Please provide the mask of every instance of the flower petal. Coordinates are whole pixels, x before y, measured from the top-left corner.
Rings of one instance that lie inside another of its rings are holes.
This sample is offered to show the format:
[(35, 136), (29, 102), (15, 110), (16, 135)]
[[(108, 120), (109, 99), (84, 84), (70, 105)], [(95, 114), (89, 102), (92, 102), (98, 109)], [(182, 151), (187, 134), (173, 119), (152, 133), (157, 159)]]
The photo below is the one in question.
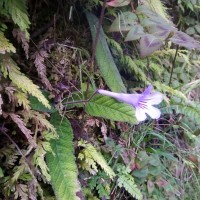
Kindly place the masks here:
[(120, 97), (117, 99), (125, 103), (129, 104), (133, 106), (137, 106), (139, 101), (141, 97), (141, 94), (120, 94)]
[(162, 94), (158, 92), (154, 92), (154, 93), (144, 96), (143, 97), (142, 99), (148, 101), (146, 102), (150, 105), (156, 105), (162, 102), (163, 98), (163, 95)]
[(147, 117), (145, 113), (145, 110), (141, 108), (137, 107), (136, 108), (135, 115), (138, 121), (141, 122), (139, 121), (144, 121)]
[(142, 94), (143, 95), (149, 95), (150, 94), (153, 87), (151, 86), (153, 85), (149, 85), (144, 91)]
[(139, 101), (142, 96), (141, 94), (133, 94), (117, 93), (105, 90), (100, 89), (99, 88), (98, 93), (101, 94), (112, 97), (122, 102), (133, 105), (133, 106), (137, 106)]
[(160, 117), (161, 113), (159, 109), (150, 105), (148, 105), (148, 106), (145, 110), (144, 108), (144, 112), (148, 114), (152, 119), (158, 119)]

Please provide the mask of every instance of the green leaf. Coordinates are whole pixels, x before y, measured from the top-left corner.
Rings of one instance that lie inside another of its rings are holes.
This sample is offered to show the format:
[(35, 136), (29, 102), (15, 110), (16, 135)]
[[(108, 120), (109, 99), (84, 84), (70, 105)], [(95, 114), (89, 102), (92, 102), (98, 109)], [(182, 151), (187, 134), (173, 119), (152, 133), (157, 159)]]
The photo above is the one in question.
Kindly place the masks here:
[(148, 175), (149, 171), (147, 167), (143, 168), (139, 170), (134, 170), (133, 172), (133, 176), (137, 177), (138, 178), (146, 178)]
[(160, 164), (159, 166), (154, 167), (156, 166), (149, 166), (148, 170), (149, 168), (149, 174), (154, 175), (152, 176), (157, 176), (161, 174), (162, 173), (162, 169)]
[(50, 122), (54, 125), (57, 130), (59, 137), (59, 139), (50, 141), (55, 157), (52, 153), (48, 153), (46, 157), (47, 158), (47, 162), (52, 180), (52, 184), (57, 200), (81, 200), (79, 199), (81, 198), (76, 195), (81, 192), (80, 186), (78, 180), (78, 172), (77, 167), (75, 161), (74, 153), (73, 138), (73, 132), (70, 124), (68, 120), (64, 117), (61, 117), (57, 112), (53, 114), (52, 113)]
[(15, 53), (16, 51), (15, 47), (12, 45), (4, 35), (3, 32), (0, 31), (0, 54), (5, 54), (7, 51), (8, 53), (11, 52)]
[(198, 24), (196, 25), (194, 26), (196, 27), (194, 27), (197, 32), (200, 33), (200, 25)]
[(143, 168), (147, 165), (149, 161), (149, 157), (146, 152), (147, 151), (139, 151), (137, 155), (139, 166), (140, 164), (141, 168)]
[[(30, 96), (29, 99), (31, 108), (34, 110), (40, 111), (43, 112), (47, 112), (52, 113), (56, 111), (56, 110), (50, 103), (51, 108), (48, 108), (41, 103), (36, 97), (32, 96)], [(48, 98), (46, 94), (45, 96), (44, 92), (43, 95), (47, 98)]]
[(153, 166), (159, 166), (161, 164), (160, 161), (159, 156), (156, 154), (152, 154), (149, 158), (149, 164)]
[(136, 15), (134, 13), (130, 12), (125, 12), (118, 15), (118, 16), (113, 22), (109, 30), (110, 32), (114, 32), (129, 31), (133, 28), (133, 26), (137, 24), (138, 23), (138, 19)]
[(162, 40), (158, 38), (151, 34), (147, 34), (145, 35), (140, 39), (139, 46), (138, 46), (141, 56), (141, 57), (145, 57), (151, 54), (157, 50), (160, 49), (160, 48), (163, 44)]
[(128, 33), (126, 37), (125, 41), (132, 41), (140, 39), (141, 37), (145, 35), (144, 30), (142, 26), (138, 24), (138, 25), (133, 26), (133, 27)]
[(28, 93), (35, 97), (45, 106), (50, 109), (51, 106), (50, 106), (48, 101), (44, 96), (40, 90), (38, 85), (34, 84), (30, 79), (21, 72), (19, 67), (17, 65), (12, 58), (7, 55), (6, 56), (0, 55), (0, 69), (3, 73), (3, 74), (6, 79), (8, 75), (12, 82), (12, 84), (13, 84), (23, 91), (24, 93)]
[(174, 36), (170, 38), (170, 41), (178, 45), (185, 47), (189, 49), (199, 49), (200, 47), (200, 45), (198, 41), (196, 41), (196, 40), (185, 33), (180, 31), (177, 31), (174, 35)]
[(119, 178), (117, 180), (117, 184), (120, 188), (123, 187), (124, 187), (125, 190), (134, 197), (139, 200), (140, 200), (144, 199), (142, 198), (142, 194), (140, 190), (138, 188), (132, 175), (128, 173), (130, 171), (123, 167), (121, 169), (119, 165), (118, 168), (118, 173), (119, 171), (118, 176)]
[(135, 113), (133, 107), (127, 104), (122, 103), (117, 101), (114, 99), (113, 98), (101, 95), (96, 95), (93, 99), (86, 104), (86, 112), (92, 116), (101, 117), (112, 120), (117, 121), (122, 121), (132, 123), (137, 123), (137, 121), (135, 117)]
[[(102, 28), (101, 27), (99, 37), (96, 49), (96, 60), (99, 67), (101, 73), (106, 83), (111, 90), (115, 92), (126, 92), (126, 89), (124, 85), (118, 70), (112, 56), (105, 38), (105, 35)], [(96, 36), (96, 32), (98, 25), (98, 18), (92, 14), (90, 13), (86, 13), (86, 16), (90, 26), (90, 28), (92, 35), (93, 41), (95, 41)]]
[[(90, 143), (86, 143), (83, 141), (79, 141), (78, 146), (81, 146), (85, 148), (83, 151), (85, 156), (87, 157), (84, 159), (88, 159), (86, 158), (88, 157), (98, 163), (108, 176), (112, 179), (116, 176), (115, 175), (114, 171), (110, 168), (108, 164), (101, 153), (97, 151), (95, 147), (91, 144)], [(89, 162), (89, 161), (90, 160), (86, 161)]]
[(2, 168), (0, 166), (0, 178), (2, 178), (4, 176)]
[(11, 16), (14, 23), (18, 25), (22, 32), (23, 31), (24, 31), (26, 35), (26, 37), (28, 40), (30, 36), (29, 35), (28, 30), (30, 25), (30, 21), (29, 21), (27, 9), (26, 2), (25, 0), (3, 0), (4, 2), (5, 8)]

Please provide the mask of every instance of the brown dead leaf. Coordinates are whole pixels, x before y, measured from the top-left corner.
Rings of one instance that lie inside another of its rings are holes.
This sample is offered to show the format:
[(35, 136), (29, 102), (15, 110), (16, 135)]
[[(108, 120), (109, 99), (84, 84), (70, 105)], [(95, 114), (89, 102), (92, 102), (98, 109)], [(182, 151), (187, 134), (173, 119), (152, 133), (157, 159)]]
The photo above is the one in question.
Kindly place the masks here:
[(23, 120), (20, 116), (13, 113), (8, 113), (8, 114), (11, 118), (12, 120), (19, 128), (25, 136), (31, 145), (32, 144), (35, 148), (37, 145), (34, 140), (32, 136), (31, 135), (32, 133), (28, 128), (27, 129)]

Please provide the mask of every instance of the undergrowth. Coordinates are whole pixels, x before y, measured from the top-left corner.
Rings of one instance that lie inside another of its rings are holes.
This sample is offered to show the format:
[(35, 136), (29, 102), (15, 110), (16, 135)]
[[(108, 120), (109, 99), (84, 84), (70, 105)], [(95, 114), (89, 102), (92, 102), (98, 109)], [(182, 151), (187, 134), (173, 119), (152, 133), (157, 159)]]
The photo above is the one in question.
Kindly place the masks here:
[[(155, 0), (142, 3), (129, 0), (114, 0), (109, 2), (96, 0), (45, 1), (3, 0), (0, 3), (0, 187), (0, 199), (14, 199), (31, 200), (42, 199), (75, 200), (86, 199), (90, 200), (107, 199), (113, 200), (136, 199), (160, 200), (169, 199), (190, 199), (198, 200), (200, 193), (200, 97), (199, 52), (200, 48), (199, 37), (200, 30), (198, 13), (200, 2), (180, 0), (176, 2)], [(164, 99), (158, 107), (161, 112), (160, 118), (153, 120), (149, 118), (139, 124), (134, 107), (107, 96), (97, 94), (97, 88), (105, 89), (120, 93), (142, 93), (147, 85), (152, 85), (156, 91), (162, 92)]]

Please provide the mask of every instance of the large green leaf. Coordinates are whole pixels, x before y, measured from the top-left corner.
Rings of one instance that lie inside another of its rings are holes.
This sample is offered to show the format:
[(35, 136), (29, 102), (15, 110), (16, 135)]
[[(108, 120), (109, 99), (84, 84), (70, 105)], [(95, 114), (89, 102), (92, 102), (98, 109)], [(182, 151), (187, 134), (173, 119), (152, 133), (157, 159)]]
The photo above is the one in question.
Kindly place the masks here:
[(137, 121), (135, 117), (135, 113), (133, 107), (127, 104), (119, 102), (114, 99), (113, 98), (101, 95), (96, 95), (91, 101), (86, 104), (86, 112), (91, 115), (93, 116), (102, 117), (108, 119), (110, 119), (116, 121), (122, 121), (132, 123), (137, 123)]
[[(96, 60), (99, 67), (101, 73), (106, 83), (111, 90), (115, 92), (126, 92), (126, 89), (124, 85), (118, 70), (115, 64), (112, 56), (105, 38), (105, 35), (102, 28), (101, 27), (96, 50)], [(92, 35), (93, 41), (95, 41), (96, 36), (96, 32), (98, 25), (98, 18), (94, 15), (90, 13), (86, 13), (87, 20), (88, 20)]]
[(77, 178), (78, 176), (78, 172), (77, 167), (75, 161), (74, 155), (73, 136), (73, 132), (70, 124), (68, 120), (64, 117), (61, 117), (57, 112), (53, 114), (52, 113), (50, 122), (54, 125), (57, 130), (59, 137), (59, 139), (55, 140), (51, 140), (51, 143), (52, 149), (55, 154), (49, 153), (47, 155), (47, 165), (48, 165), (51, 177), (52, 184), (56, 197), (59, 200), (79, 200), (82, 198), (77, 195), (81, 195), (81, 191), (79, 183)]

